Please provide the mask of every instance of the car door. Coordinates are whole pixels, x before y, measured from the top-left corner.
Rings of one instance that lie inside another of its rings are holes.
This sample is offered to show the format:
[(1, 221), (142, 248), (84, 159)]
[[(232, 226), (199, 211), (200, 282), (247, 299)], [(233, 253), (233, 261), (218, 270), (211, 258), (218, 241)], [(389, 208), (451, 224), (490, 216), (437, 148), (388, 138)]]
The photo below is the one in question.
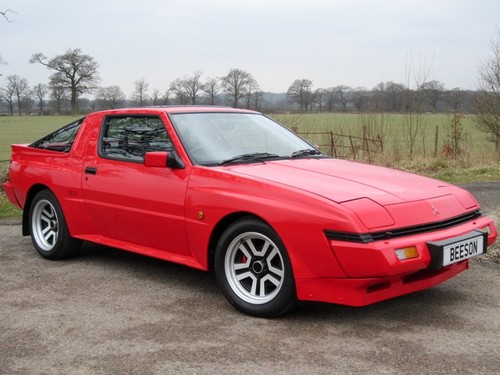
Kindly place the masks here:
[(87, 210), (94, 225), (96, 234), (104, 237), (106, 243), (115, 244), (119, 247), (134, 247), (153, 256), (159, 250), (188, 255), (189, 249), (186, 236), (184, 206), (188, 178), (186, 169), (174, 169), (166, 167), (149, 167), (144, 165), (144, 154), (150, 151), (173, 151), (172, 142), (160, 117), (147, 115), (104, 116), (101, 126), (94, 129), (88, 145), (84, 163), (84, 171), (82, 183), (82, 192)]

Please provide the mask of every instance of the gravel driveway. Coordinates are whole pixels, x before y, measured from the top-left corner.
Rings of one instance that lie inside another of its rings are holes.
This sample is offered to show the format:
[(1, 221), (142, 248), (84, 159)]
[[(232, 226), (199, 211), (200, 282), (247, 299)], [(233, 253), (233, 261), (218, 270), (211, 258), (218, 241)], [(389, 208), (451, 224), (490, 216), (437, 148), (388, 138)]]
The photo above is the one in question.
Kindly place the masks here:
[[(500, 266), (494, 253), (487, 259), (472, 261), (470, 270), (434, 288), (362, 308), (310, 303), (279, 319), (267, 320), (248, 317), (234, 310), (218, 291), (213, 275), (165, 262), (94, 245), (86, 245), (80, 257), (66, 261), (51, 262), (41, 259), (33, 249), (29, 238), (21, 237), (19, 223), (3, 223), (0, 227), (0, 374), (206, 374), (221, 373), (242, 374), (267, 373), (292, 374), (500, 374)], [(486, 212), (499, 222), (500, 182), (465, 185), (478, 199)]]

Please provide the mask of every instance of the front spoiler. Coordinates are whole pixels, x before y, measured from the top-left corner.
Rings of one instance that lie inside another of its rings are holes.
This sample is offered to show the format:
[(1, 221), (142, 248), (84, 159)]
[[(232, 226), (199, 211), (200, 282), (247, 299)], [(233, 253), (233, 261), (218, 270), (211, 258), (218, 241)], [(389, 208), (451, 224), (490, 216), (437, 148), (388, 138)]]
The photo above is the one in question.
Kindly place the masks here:
[(332, 303), (351, 306), (364, 306), (410, 293), (426, 289), (441, 283), (468, 269), (468, 260), (467, 260), (436, 270), (425, 269), (415, 273), (381, 278), (365, 278), (361, 279), (339, 278), (322, 278), (300, 279), (296, 279), (297, 299), (304, 301), (312, 301)]

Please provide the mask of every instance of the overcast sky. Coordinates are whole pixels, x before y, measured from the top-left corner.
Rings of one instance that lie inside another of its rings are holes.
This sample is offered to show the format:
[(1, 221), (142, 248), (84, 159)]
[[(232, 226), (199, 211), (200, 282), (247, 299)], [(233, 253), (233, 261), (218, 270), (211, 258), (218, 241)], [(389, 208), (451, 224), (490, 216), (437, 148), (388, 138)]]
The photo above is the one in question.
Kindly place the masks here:
[(285, 92), (295, 79), (311, 79), (314, 89), (343, 85), (371, 88), (381, 81), (407, 82), (409, 66), (416, 70), (431, 70), (429, 79), (441, 81), (448, 88), (476, 89), (478, 64), (492, 52), (490, 44), (500, 26), (500, 0), (204, 0), (0, 0), (0, 10), (13, 9), (17, 14), (9, 13), (10, 23), (0, 19), (0, 53), (8, 65), (0, 67), (0, 88), (8, 75), (15, 74), (27, 79), (31, 85), (46, 83), (51, 72), (41, 65), (27, 63), (33, 53), (42, 52), (50, 58), (63, 53), (70, 48), (79, 48), (98, 62), (102, 86), (119, 85), (128, 97), (132, 94), (134, 81), (143, 78), (149, 83), (149, 93), (156, 89), (165, 91), (173, 79), (191, 76), (196, 71), (203, 72), (202, 79), (224, 76), (231, 68), (240, 68), (252, 74), (264, 91)]

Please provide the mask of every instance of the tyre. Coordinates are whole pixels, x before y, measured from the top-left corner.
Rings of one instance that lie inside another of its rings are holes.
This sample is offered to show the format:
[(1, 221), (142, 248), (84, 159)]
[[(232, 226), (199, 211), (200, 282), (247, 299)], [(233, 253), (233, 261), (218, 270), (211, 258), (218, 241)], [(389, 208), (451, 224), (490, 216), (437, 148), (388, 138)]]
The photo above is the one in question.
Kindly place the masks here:
[(73, 238), (70, 236), (62, 210), (55, 196), (48, 190), (42, 190), (36, 194), (30, 206), (29, 219), (29, 223), (32, 242), (38, 253), (44, 258), (54, 260), (66, 258), (74, 255), (79, 249), (81, 245), (81, 241)]
[(289, 258), (286, 249), (276, 232), (266, 224), (254, 218), (244, 218), (231, 225), (223, 234), (218, 242), (215, 254), (215, 270), (217, 281), (226, 297), (231, 304), (243, 312), (253, 316), (262, 317), (273, 317), (285, 313), (294, 307), (297, 301), (293, 274)]

